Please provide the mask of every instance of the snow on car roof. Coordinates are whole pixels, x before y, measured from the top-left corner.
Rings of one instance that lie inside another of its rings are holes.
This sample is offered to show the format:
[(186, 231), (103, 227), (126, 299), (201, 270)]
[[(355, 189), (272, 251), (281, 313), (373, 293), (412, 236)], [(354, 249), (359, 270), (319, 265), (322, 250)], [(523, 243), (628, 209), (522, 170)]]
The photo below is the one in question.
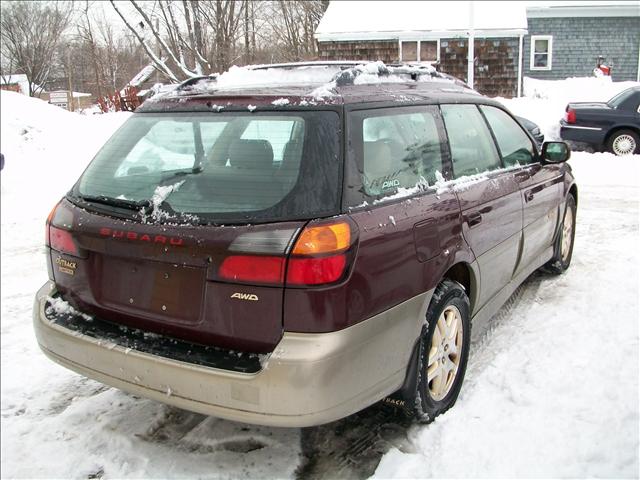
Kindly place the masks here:
[(327, 102), (329, 98), (342, 95), (341, 87), (353, 85), (410, 84), (436, 80), (445, 83), (449, 89), (453, 88), (456, 92), (473, 91), (461, 81), (448, 75), (437, 72), (435, 68), (429, 64), (408, 65), (386, 65), (380, 61), (375, 62), (302, 62), (289, 64), (257, 65), (242, 67), (232, 67), (224, 74), (189, 79), (163, 95), (158, 95), (151, 99), (154, 102), (177, 97), (236, 95), (289, 95), (303, 97), (309, 97), (318, 102)]

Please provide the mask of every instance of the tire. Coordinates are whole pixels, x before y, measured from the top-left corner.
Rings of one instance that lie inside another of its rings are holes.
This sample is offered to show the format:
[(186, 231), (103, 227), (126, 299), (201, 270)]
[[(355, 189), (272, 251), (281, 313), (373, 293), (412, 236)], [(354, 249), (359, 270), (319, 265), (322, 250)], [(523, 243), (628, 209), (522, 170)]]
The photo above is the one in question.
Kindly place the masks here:
[[(417, 384), (415, 399), (405, 407), (406, 413), (424, 423), (430, 423), (439, 415), (445, 412), (455, 404), (463, 382), (468, 360), (470, 340), (470, 306), (468, 297), (464, 289), (459, 283), (446, 279), (436, 288), (426, 316), (426, 324), (421, 335), (419, 352), (417, 356), (418, 366), (416, 370)], [(442, 332), (449, 333), (449, 341), (442, 338)], [(449, 369), (446, 373), (441, 369), (443, 365)], [(455, 331), (447, 330), (455, 327)]]
[(576, 205), (575, 200), (572, 194), (568, 194), (565, 204), (565, 210), (562, 222), (554, 248), (554, 257), (545, 265), (545, 269), (551, 273), (556, 274), (562, 274), (568, 269), (571, 263), (575, 237), (576, 210)]
[(631, 130), (617, 130), (608, 138), (606, 146), (608, 151), (619, 156), (637, 153), (640, 153), (640, 138), (638, 134)]

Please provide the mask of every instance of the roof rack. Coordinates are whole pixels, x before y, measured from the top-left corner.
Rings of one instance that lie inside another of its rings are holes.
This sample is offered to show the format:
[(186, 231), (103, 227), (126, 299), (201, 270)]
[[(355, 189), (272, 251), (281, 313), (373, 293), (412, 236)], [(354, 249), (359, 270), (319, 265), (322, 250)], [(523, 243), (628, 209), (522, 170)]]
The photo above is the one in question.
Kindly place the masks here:
[(430, 76), (430, 77), (450, 79), (454, 78), (436, 71), (434, 67), (430, 65), (418, 65), (404, 64), (400, 63), (387, 65), (382, 63), (378, 63), (376, 71), (370, 68), (361, 68), (367, 63), (374, 63), (372, 62), (362, 62), (336, 74), (333, 80), (337, 87), (349, 85), (353, 85), (356, 78), (362, 74), (375, 75), (379, 77), (384, 77), (394, 75), (408, 75), (413, 81), (417, 81), (419, 77), (424, 76)]
[(344, 69), (367, 63), (369, 61), (307, 61), (305, 62), (299, 62), (281, 63), (271, 64), (253, 65), (247, 66), (248, 69), (253, 70), (278, 69), (285, 69), (305, 67), (322, 67), (329, 66), (340, 67)]

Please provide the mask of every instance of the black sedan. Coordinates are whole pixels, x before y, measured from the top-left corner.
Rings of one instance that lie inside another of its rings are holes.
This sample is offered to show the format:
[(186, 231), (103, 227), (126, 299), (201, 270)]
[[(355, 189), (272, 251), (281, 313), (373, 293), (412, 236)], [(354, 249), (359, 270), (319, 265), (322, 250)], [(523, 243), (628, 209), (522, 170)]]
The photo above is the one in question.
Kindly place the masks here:
[(585, 102), (568, 104), (564, 118), (560, 122), (561, 126), (560, 135), (563, 140), (590, 144), (600, 150), (606, 150), (617, 155), (640, 153), (640, 87), (633, 87), (623, 91), (605, 103)]

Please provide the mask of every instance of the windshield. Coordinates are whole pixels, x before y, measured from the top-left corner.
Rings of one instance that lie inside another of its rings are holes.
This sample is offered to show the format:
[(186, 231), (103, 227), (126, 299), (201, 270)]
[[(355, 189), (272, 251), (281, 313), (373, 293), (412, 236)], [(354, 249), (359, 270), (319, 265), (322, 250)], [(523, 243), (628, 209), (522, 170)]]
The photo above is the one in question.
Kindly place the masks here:
[(609, 107), (617, 109), (621, 105), (634, 93), (634, 89), (629, 89), (621, 92), (615, 96), (607, 102)]
[(243, 222), (300, 219), (337, 213), (340, 181), (338, 115), (329, 111), (282, 113), (239, 113), (217, 114), (205, 113), (137, 114), (127, 121), (106, 144), (86, 170), (72, 191), (75, 200), (99, 203), (102, 210), (109, 205), (115, 209), (129, 208), (129, 215), (141, 215), (143, 219), (164, 220), (196, 219), (205, 222)]

